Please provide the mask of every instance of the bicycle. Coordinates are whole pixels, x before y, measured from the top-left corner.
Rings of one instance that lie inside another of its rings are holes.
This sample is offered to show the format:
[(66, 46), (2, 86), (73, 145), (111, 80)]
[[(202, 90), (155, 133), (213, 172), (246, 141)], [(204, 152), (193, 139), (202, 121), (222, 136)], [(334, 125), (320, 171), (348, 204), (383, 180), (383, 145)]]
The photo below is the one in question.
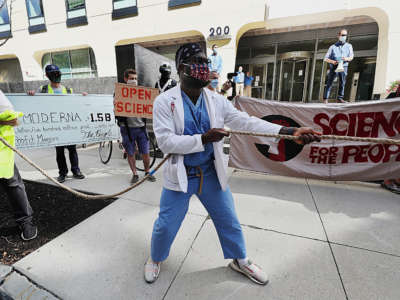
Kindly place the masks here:
[[(99, 155), (100, 159), (103, 164), (107, 164), (111, 159), (113, 148), (113, 141), (107, 141), (103, 142), (100, 142), (99, 147)], [(154, 134), (149, 134), (150, 165), (149, 168), (153, 166), (157, 157), (162, 159), (163, 155), (160, 149), (158, 149)], [(135, 155), (136, 161), (136, 168), (140, 171), (144, 171), (144, 167), (143, 160), (141, 156), (138, 152), (136, 147)], [(123, 150), (122, 144), (118, 139), (117, 141), (119, 149)]]

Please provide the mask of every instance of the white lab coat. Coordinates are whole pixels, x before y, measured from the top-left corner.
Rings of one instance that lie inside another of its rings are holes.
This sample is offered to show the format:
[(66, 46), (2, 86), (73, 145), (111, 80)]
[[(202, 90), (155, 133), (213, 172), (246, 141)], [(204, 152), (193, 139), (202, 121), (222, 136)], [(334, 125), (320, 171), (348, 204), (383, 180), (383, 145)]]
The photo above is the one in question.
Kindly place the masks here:
[[(184, 155), (192, 153), (204, 151), (204, 147), (201, 138), (201, 134), (191, 135), (183, 135), (184, 131), (184, 111), (180, 85), (177, 86), (161, 94), (155, 99), (153, 111), (153, 128), (160, 149), (166, 154), (173, 154), (164, 166), (163, 173), (164, 187), (170, 190), (187, 192), (188, 182), (186, 170), (184, 164)], [(237, 130), (269, 133), (278, 134), (282, 126), (267, 122), (261, 119), (254, 117), (250, 117), (247, 113), (239, 111), (224, 97), (205, 88), (204, 90), (206, 106), (209, 116), (211, 128), (224, 128), (225, 125), (233, 130)], [(223, 139), (222, 141), (213, 143), (214, 153), (215, 159), (214, 163), (220, 184), (224, 191), (227, 187), (227, 169), (228, 157), (223, 152)], [(271, 143), (276, 143), (276, 140), (270, 139)]]

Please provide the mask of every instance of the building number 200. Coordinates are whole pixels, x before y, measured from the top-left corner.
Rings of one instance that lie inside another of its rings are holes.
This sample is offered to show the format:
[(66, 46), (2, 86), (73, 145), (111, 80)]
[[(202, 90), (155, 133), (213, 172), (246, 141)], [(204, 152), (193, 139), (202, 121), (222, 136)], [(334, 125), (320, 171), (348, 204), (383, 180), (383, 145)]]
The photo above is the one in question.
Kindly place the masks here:
[(220, 27), (215, 28), (213, 27), (209, 29), (211, 38), (213, 36), (219, 36), (223, 34), (225, 35), (229, 35), (230, 31), (230, 27), (229, 26), (225, 26), (223, 30), (222, 31), (222, 27), (218, 26)]

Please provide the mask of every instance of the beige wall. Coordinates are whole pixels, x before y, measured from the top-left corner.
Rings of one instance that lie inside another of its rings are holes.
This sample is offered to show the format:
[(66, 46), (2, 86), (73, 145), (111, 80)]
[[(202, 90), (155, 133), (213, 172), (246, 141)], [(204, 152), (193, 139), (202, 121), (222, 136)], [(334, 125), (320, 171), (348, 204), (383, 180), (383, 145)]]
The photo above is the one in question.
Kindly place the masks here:
[(44, 0), (44, 9), (47, 28), (47, 32), (34, 34), (29, 34), (25, 1), (14, 1), (12, 21), (13, 36), (6, 45), (0, 48), (0, 60), (3, 54), (18, 56), (25, 81), (43, 79), (40, 63), (43, 53), (51, 51), (85, 47), (92, 47), (96, 57), (99, 77), (116, 76), (115, 45), (122, 44), (189, 36), (200, 33), (207, 39), (210, 27), (230, 26), (232, 39), (219, 49), (224, 61), (223, 75), (234, 69), (238, 40), (247, 30), (260, 27), (275, 28), (342, 20), (347, 17), (364, 15), (373, 17), (378, 23), (380, 32), (376, 78), (374, 93), (383, 93), (390, 82), (400, 78), (400, 70), (397, 66), (397, 57), (400, 52), (400, 19), (397, 14), (400, 9), (400, 0), (338, 0), (333, 7), (331, 1), (317, 1), (313, 0), (291, 1), (271, 0), (202, 0), (201, 5), (168, 10), (168, 0), (138, 0), (138, 16), (113, 21), (111, 18), (112, 0), (86, 0), (89, 25), (72, 28), (66, 28), (66, 13), (64, 0)]

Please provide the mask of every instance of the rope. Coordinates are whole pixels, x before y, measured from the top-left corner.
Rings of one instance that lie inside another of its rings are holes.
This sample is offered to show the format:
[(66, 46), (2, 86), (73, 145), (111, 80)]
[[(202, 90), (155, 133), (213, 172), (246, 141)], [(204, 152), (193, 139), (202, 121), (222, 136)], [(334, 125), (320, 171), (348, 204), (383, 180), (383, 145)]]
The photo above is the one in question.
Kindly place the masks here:
[[(140, 181), (117, 193), (112, 194), (108, 195), (91, 195), (76, 191), (69, 187), (60, 183), (49, 175), (46, 171), (41, 168), (17, 149), (9, 144), (5, 139), (0, 136), (0, 141), (9, 148), (11, 149), (23, 159), (36, 169), (52, 182), (58, 186), (66, 190), (79, 197), (90, 200), (94, 200), (107, 199), (114, 198), (123, 194), (135, 188), (140, 185), (147, 180), (150, 175), (152, 175), (170, 158), (171, 154), (169, 154), (147, 175), (143, 177)], [(323, 140), (331, 140), (356, 141), (361, 142), (383, 144), (400, 145), (400, 140), (380, 138), (372, 138), (352, 137), (346, 136), (326, 135), (322, 135), (321, 138)], [(286, 139), (289, 140), (296, 140), (300, 138), (299, 136), (284, 135), (276, 134), (261, 133), (241, 131), (227, 130), (230, 134), (265, 137)]]
[(108, 195), (91, 195), (77, 191), (65, 185), (60, 183), (52, 177), (44, 170), (27, 157), (22, 153), (14, 147), (12, 146), (0, 136), (0, 141), (5, 145), (11, 149), (16, 153), (23, 159), (36, 169), (52, 182), (58, 186), (79, 197), (89, 200), (102, 200), (107, 199), (114, 198), (123, 194), (135, 188), (141, 184), (146, 181), (149, 176), (154, 174), (168, 159), (170, 156), (170, 154), (165, 157), (156, 167), (139, 181), (136, 183), (121, 191), (120, 192)]
[[(396, 145), (400, 145), (400, 140), (381, 138), (372, 138), (354, 137), (346, 136), (326, 135), (321, 135), (321, 140), (334, 140), (351, 141), (355, 141), (368, 143), (385, 144)], [(297, 140), (301, 137), (297, 136), (287, 135), (276, 134), (260, 133), (243, 131), (227, 130), (229, 133), (234, 134), (252, 136), (267, 137), (274, 138), (278, 138), (290, 140)]]

